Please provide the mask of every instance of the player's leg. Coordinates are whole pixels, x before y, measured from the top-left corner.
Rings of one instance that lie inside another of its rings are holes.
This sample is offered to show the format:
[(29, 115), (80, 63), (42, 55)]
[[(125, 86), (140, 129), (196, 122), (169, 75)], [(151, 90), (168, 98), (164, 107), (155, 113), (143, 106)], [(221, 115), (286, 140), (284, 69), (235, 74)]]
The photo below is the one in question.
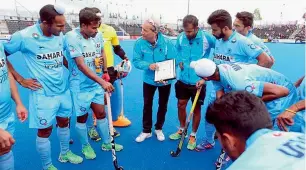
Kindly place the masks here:
[[(1, 149), (0, 150), (0, 169), (3, 170), (13, 170), (14, 168), (14, 156), (12, 151), (12, 147), (9, 148)], [(9, 117), (5, 120), (0, 123), (0, 129), (2, 129), (8, 132), (12, 136), (14, 135), (15, 125), (15, 117), (13, 113), (12, 113), (10, 117)]]
[[(196, 150), (198, 151), (202, 151), (213, 148), (215, 146), (215, 142), (214, 137), (216, 131), (215, 127), (211, 124), (208, 123), (205, 118), (205, 135), (207, 135), (203, 137), (203, 141), (199, 144), (197, 145)], [(208, 105), (214, 102), (216, 98), (216, 94), (214, 90), (213, 89), (207, 97), (209, 98), (205, 101), (207, 101)]]
[(146, 139), (152, 136), (151, 129), (152, 131), (152, 110), (154, 93), (155, 93), (157, 87), (146, 83), (144, 81), (143, 86), (143, 99), (144, 103), (143, 110), (143, 121), (142, 119), (143, 129), (139, 136), (136, 138), (136, 142), (142, 142)]
[(38, 129), (36, 139), (36, 149), (40, 157), (40, 158), (42, 165), (43, 170), (57, 170), (57, 168), (53, 166), (51, 156), (51, 146), (49, 138), (50, 134), (51, 135), (53, 123), (55, 122), (56, 111), (57, 113), (59, 106), (58, 96), (49, 97), (44, 94), (42, 90), (38, 90), (36, 91), (31, 91), (29, 95), (29, 114), (29, 127), (32, 128)]
[(84, 92), (78, 91), (72, 91), (73, 108), (74, 108), (77, 118), (75, 129), (79, 140), (81, 144), (82, 152), (85, 157), (85, 159), (95, 159), (96, 155), (93, 149), (89, 143), (88, 139), (86, 122), (88, 117), (88, 113), (90, 109), (90, 104), (94, 96), (93, 92), (89, 92), (83, 91)]
[(187, 85), (180, 81), (178, 81), (175, 83), (175, 87), (176, 97), (178, 100), (177, 104), (178, 112), (178, 116), (180, 124), (180, 126), (179, 130), (175, 133), (172, 134), (168, 137), (172, 140), (176, 140), (180, 139), (185, 126), (187, 113), (186, 112), (186, 108), (189, 100), (191, 96), (191, 94), (189, 93)]
[[(192, 129), (192, 133), (190, 134), (188, 143), (187, 148), (190, 150), (194, 150), (196, 147), (196, 134), (200, 123), (201, 117), (201, 107), (204, 103), (206, 92), (206, 85), (203, 85), (203, 86), (200, 93), (199, 98), (198, 98), (196, 106), (194, 110), (193, 120)], [(192, 93), (191, 99), (193, 103), (197, 90), (195, 86), (189, 88), (190, 93)]]
[(162, 131), (162, 128), (165, 121), (165, 116), (167, 112), (167, 109), (169, 97), (171, 89), (171, 84), (164, 86), (162, 86), (158, 87), (159, 95), (159, 105), (157, 115), (157, 121), (155, 125), (155, 132), (159, 141), (164, 141), (165, 139), (164, 135)]
[(60, 162), (69, 162), (74, 164), (78, 164), (82, 162), (83, 158), (74, 154), (69, 148), (70, 132), (69, 124), (70, 118), (72, 114), (73, 108), (72, 99), (70, 90), (66, 90), (63, 94), (59, 95), (58, 99), (60, 103), (60, 106), (57, 112), (56, 119), (58, 126), (57, 130), (57, 134), (60, 144), (60, 149), (61, 149), (60, 153), (59, 158), (58, 158)]
[(96, 129), (95, 125), (94, 124), (95, 120), (93, 119), (96, 119), (92, 110), (91, 108), (88, 113), (87, 123), (86, 121), (88, 131), (88, 135), (90, 138), (91, 139), (95, 141), (96, 141), (96, 142), (101, 140), (101, 138), (99, 134)]
[[(103, 144), (102, 145), (102, 150), (106, 150), (107, 151), (111, 150), (111, 144), (109, 128), (108, 121), (106, 117), (106, 114), (104, 106), (104, 90), (100, 87), (93, 92), (95, 96), (94, 97), (90, 106), (93, 111), (94, 112), (97, 119), (97, 127), (99, 130), (101, 134)], [(115, 144), (115, 147), (116, 151), (121, 151), (123, 148), (123, 146), (118, 144)]]

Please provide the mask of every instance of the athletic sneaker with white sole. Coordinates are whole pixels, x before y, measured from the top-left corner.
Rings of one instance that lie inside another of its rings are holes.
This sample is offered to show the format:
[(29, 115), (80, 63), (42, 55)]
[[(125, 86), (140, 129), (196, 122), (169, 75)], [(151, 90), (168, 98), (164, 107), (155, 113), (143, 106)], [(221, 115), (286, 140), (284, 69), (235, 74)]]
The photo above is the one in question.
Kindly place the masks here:
[(155, 130), (155, 134), (156, 134), (158, 140), (160, 141), (164, 141), (165, 139), (165, 137), (162, 131), (163, 130)]
[(136, 142), (143, 142), (146, 138), (150, 138), (152, 135), (152, 133), (146, 133), (143, 132), (136, 138)]

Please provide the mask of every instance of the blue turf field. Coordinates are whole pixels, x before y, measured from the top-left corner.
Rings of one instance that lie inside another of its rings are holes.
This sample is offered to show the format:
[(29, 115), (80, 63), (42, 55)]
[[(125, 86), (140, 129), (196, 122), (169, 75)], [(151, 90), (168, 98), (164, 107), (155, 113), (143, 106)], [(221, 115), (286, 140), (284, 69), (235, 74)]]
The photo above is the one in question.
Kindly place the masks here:
[[(169, 135), (177, 130), (178, 123), (177, 118), (176, 100), (173, 86), (168, 106), (168, 111), (163, 131), (166, 137), (165, 141), (161, 143), (154, 136), (140, 144), (135, 142), (135, 139), (142, 129), (141, 120), (142, 122), (142, 73), (134, 67), (131, 73), (124, 82), (125, 86), (125, 94), (124, 99), (126, 116), (132, 121), (132, 125), (127, 128), (118, 129), (121, 133), (120, 137), (116, 138), (116, 142), (124, 145), (124, 150), (118, 154), (118, 160), (120, 165), (124, 166), (126, 170), (167, 170), (171, 169), (182, 170), (194, 170), (201, 169), (210, 170), (214, 169), (214, 163), (220, 151), (219, 144), (215, 149), (205, 152), (192, 152), (187, 150), (185, 145), (181, 155), (177, 158), (169, 157), (170, 150), (176, 149), (178, 141), (170, 141), (168, 138)], [(295, 81), (303, 75), (305, 68), (305, 44), (281, 44), (267, 44), (275, 57), (276, 61), (274, 69), (286, 75), (290, 80)], [(14, 148), (15, 162), (15, 170), (37, 170), (42, 169), (38, 155), (35, 148), (36, 130), (28, 128), (28, 122), (22, 124), (17, 121), (15, 135), (16, 143)], [(52, 149), (52, 155), (53, 163), (59, 170), (112, 170), (113, 168), (111, 157), (111, 152), (105, 152), (100, 149), (100, 143), (91, 143), (97, 154), (96, 160), (85, 160), (81, 165), (63, 164), (59, 163), (57, 159), (59, 152), (59, 144), (55, 133), (51, 135)], [(24, 61), (20, 54), (9, 57), (17, 71), (26, 77), (28, 76)], [(71, 146), (71, 150), (81, 156), (81, 147), (74, 130), (74, 124), (75, 120), (74, 117), (71, 131), (71, 135), (75, 142)], [(121, 44), (131, 59), (132, 57), (134, 41), (123, 41)], [(23, 101), (28, 107), (28, 90), (19, 87), (19, 91)], [(198, 143), (204, 132), (204, 115), (202, 119), (198, 134)], [(155, 123), (157, 107), (157, 100), (155, 100), (153, 110), (153, 119)], [(155, 99), (159, 98), (156, 94)]]

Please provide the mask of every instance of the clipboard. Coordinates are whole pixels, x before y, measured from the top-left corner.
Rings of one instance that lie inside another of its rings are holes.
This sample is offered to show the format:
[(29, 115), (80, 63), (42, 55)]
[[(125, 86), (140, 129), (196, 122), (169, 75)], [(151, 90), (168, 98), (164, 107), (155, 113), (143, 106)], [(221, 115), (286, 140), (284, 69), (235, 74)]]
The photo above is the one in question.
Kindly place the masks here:
[(159, 69), (155, 70), (155, 74), (154, 81), (157, 82), (162, 80), (165, 81), (169, 80), (176, 79), (176, 70), (175, 59), (169, 59), (171, 60), (166, 60), (161, 62), (157, 62), (156, 65), (159, 67), (157, 68)]

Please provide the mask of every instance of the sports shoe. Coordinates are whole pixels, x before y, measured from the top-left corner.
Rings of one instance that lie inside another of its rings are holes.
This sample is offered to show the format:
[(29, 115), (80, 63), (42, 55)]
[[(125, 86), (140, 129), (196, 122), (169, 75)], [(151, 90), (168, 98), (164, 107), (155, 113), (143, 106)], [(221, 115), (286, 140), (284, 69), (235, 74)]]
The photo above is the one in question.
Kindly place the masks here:
[(45, 170), (58, 170), (55, 166), (51, 165)]
[(152, 133), (146, 133), (143, 132), (136, 138), (136, 142), (143, 142), (146, 138), (150, 138), (152, 135)]
[[(110, 151), (112, 148), (112, 144), (110, 143), (106, 144), (102, 144), (102, 145), (101, 149), (105, 151)], [(118, 152), (122, 150), (123, 150), (123, 146), (118, 144), (115, 144), (115, 151)]]
[(90, 130), (88, 132), (88, 136), (89, 134), (90, 139), (96, 141), (96, 142), (101, 140), (101, 138), (98, 133), (95, 127), (94, 127), (90, 128)]
[(191, 135), (189, 137), (189, 141), (187, 147), (187, 149), (192, 150), (194, 150), (196, 147), (196, 137)]
[(82, 152), (84, 155), (86, 159), (95, 159), (96, 157), (96, 155), (94, 151), (90, 145), (88, 144), (82, 147)]
[(158, 140), (160, 141), (164, 141), (165, 139), (165, 137), (162, 131), (163, 130), (155, 130), (155, 134), (156, 134)]
[(58, 159), (60, 162), (64, 163), (69, 162), (73, 164), (79, 164), (83, 162), (83, 158), (77, 155), (76, 155), (69, 150), (66, 154), (62, 155), (61, 153)]
[(210, 149), (214, 147), (215, 146), (215, 142), (211, 143), (206, 140), (203, 140), (202, 143), (201, 142), (198, 146), (197, 144), (196, 150), (198, 151), (202, 151)]
[[(177, 140), (181, 138), (183, 132), (184, 131), (180, 129), (175, 133), (172, 134), (168, 137), (172, 140)], [(184, 136), (187, 137), (187, 136), (188, 135)]]

